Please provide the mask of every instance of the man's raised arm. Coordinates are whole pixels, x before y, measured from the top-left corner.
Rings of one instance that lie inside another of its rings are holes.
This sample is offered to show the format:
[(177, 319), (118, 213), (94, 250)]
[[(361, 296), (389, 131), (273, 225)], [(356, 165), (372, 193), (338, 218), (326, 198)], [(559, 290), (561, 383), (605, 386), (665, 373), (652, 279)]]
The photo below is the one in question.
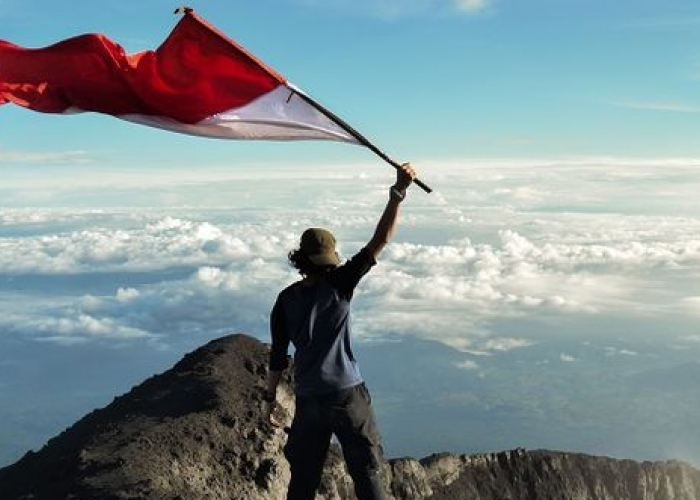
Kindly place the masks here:
[(374, 235), (367, 245), (367, 249), (370, 253), (375, 260), (386, 245), (391, 239), (395, 231), (397, 224), (399, 212), (399, 206), (405, 197), (408, 188), (416, 177), (416, 174), (410, 163), (404, 163), (397, 170), (397, 177), (396, 182), (390, 189), (389, 199), (376, 228)]

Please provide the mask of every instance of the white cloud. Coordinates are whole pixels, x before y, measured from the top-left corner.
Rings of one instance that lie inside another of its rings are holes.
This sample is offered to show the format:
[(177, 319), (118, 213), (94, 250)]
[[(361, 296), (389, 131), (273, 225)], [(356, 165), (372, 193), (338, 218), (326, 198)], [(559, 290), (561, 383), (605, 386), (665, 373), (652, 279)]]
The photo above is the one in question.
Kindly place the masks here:
[(484, 350), (489, 351), (495, 351), (504, 352), (520, 348), (532, 346), (534, 344), (531, 340), (515, 338), (491, 338), (481, 343), (479, 347)]
[(393, 19), (408, 16), (422, 15), (428, 13), (438, 13), (447, 10), (455, 10), (468, 13), (476, 13), (484, 11), (491, 5), (492, 0), (353, 0), (296, 0), (296, 2), (309, 7), (353, 12), (375, 16), (387, 19)]
[(628, 356), (632, 357), (634, 356), (638, 356), (638, 352), (628, 349), (620, 348), (609, 346), (605, 347), (605, 352), (606, 356)]
[(560, 362), (564, 362), (568, 363), (576, 361), (576, 359), (575, 357), (565, 353), (561, 353), (559, 357)]
[(117, 302), (126, 303), (131, 302), (139, 297), (140, 293), (139, 291), (133, 288), (119, 288), (116, 295)]
[(30, 336), (34, 338), (65, 343), (77, 340), (145, 340), (151, 343), (171, 343), (186, 335), (209, 336), (237, 331), (265, 335), (267, 328), (267, 318), (276, 292), (294, 279), (292, 271), (281, 264), (265, 262), (262, 258), (232, 264), (229, 268), (201, 267), (184, 280), (168, 281), (136, 288), (118, 288), (113, 295), (88, 295), (67, 304), (29, 310), (25, 313), (6, 316), (0, 319), (0, 329)]
[(686, 264), (697, 265), (700, 261), (700, 246), (696, 240), (680, 244), (656, 244), (592, 245), (553, 243), (537, 244), (510, 230), (501, 231), (501, 246), (475, 245), (468, 240), (454, 241), (451, 245), (433, 246), (409, 244), (394, 244), (387, 251), (387, 263), (368, 284), (370, 292), (389, 307), (399, 307), (403, 304), (419, 301), (441, 304), (442, 308), (465, 308), (478, 310), (480, 316), (538, 309), (593, 313), (616, 307), (632, 293), (635, 285), (626, 278), (617, 274), (620, 270), (646, 269)]
[(69, 222), (85, 221), (88, 218), (94, 217), (94, 215), (101, 212), (93, 210), (82, 212), (74, 210), (63, 212), (52, 210), (39, 209), (23, 210), (9, 210), (0, 210), (0, 226), (26, 226), (49, 223), (53, 224)]
[(80, 150), (56, 151), (34, 151), (12, 150), (7, 150), (0, 147), (0, 165), (9, 164), (69, 164), (71, 165), (93, 163), (93, 160), (88, 152)]
[(488, 8), (490, 4), (490, 0), (454, 0), (456, 7), (460, 10), (472, 13), (480, 12)]
[(64, 310), (53, 316), (35, 316), (7, 315), (0, 320), (0, 326), (11, 332), (19, 332), (33, 337), (39, 340), (45, 340), (63, 344), (69, 344), (94, 340), (119, 340), (152, 339), (156, 337), (154, 334), (128, 325), (120, 324), (119, 318), (97, 317), (78, 311), (70, 310)]
[(520, 186), (512, 188), (497, 188), (494, 193), (494, 195), (508, 197), (519, 201), (534, 202), (541, 201), (546, 198), (546, 194), (534, 187), (530, 186)]
[(268, 234), (251, 225), (243, 225), (236, 228), (238, 235), (223, 231), (210, 223), (166, 217), (143, 226), (131, 229), (94, 228), (41, 236), (0, 239), (0, 272), (11, 273), (77, 273), (113, 271), (141, 271), (188, 265), (193, 266), (211, 263), (222, 264), (235, 259), (263, 256), (284, 255), (284, 249), (291, 249), (296, 242), (296, 233), (277, 229)]
[(684, 309), (692, 314), (696, 315), (700, 315), (700, 296), (692, 296), (690, 297), (686, 297), (682, 300), (682, 304)]
[(662, 112), (666, 112), (690, 114), (695, 114), (700, 113), (700, 106), (683, 103), (671, 102), (649, 101), (651, 102), (619, 102), (615, 104), (619, 107), (638, 110)]
[(477, 370), (480, 368), (478, 364), (474, 361), (468, 359), (463, 361), (456, 363), (455, 364), (456, 367), (462, 370), (472, 371), (473, 370)]

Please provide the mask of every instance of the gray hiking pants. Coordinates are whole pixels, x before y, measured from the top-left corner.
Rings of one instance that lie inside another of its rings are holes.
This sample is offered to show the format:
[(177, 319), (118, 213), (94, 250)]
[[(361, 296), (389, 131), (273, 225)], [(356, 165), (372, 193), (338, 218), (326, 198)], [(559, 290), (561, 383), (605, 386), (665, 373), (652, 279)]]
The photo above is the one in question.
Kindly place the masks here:
[(354, 483), (355, 491), (358, 500), (385, 500), (380, 474), (382, 455), (381, 439), (371, 405), (371, 399), (367, 388), (362, 384), (326, 395), (305, 397), (297, 396), (295, 414), (285, 450), (285, 454), (291, 466), (291, 477), (286, 500), (313, 500), (321, 479), (324, 463), (333, 433), (340, 443), (347, 466)]

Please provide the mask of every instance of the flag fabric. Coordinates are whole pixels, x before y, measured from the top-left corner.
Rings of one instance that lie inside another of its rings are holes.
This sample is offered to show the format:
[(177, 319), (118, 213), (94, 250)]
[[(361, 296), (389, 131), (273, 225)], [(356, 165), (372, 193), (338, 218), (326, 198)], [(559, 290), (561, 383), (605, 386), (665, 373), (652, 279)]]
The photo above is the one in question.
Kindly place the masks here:
[(39, 112), (54, 113), (98, 112), (145, 125), (193, 135), (231, 139), (295, 140), (308, 139), (323, 139), (354, 143), (362, 143), (351, 129), (333, 118), (280, 75), (194, 13), (189, 9), (158, 49), (127, 55), (122, 47), (102, 34), (88, 34), (65, 40), (45, 48), (28, 49), (0, 40), (0, 105), (10, 102)]

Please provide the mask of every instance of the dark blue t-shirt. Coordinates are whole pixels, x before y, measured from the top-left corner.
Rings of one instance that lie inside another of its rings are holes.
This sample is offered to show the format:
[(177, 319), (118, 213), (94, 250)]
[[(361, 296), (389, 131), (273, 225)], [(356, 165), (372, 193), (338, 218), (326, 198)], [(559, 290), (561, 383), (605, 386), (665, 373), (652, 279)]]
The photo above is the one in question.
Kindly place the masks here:
[(367, 249), (363, 249), (346, 263), (322, 275), (311, 285), (298, 281), (280, 292), (271, 314), (272, 348), (270, 358), (270, 370), (283, 370), (288, 366), (287, 355), (289, 343), (293, 343), (295, 348), (294, 365), (295, 391), (297, 395), (315, 395), (328, 393), (360, 384), (362, 380), (351, 346), (351, 330), (350, 303), (355, 288), (360, 280), (376, 262)]

